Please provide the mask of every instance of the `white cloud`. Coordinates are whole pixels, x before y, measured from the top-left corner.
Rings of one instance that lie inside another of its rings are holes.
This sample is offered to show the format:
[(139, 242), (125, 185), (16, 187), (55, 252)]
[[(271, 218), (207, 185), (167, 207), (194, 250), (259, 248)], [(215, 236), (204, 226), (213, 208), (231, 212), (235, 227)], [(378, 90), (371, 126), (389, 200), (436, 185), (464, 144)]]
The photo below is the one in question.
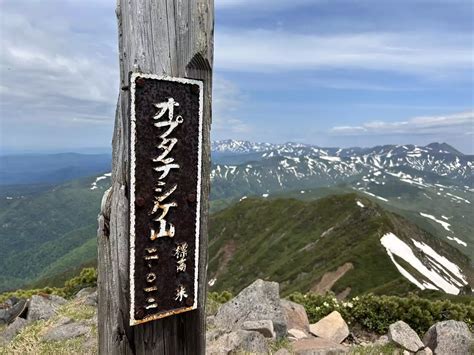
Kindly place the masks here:
[(240, 119), (242, 115), (239, 110), (243, 101), (243, 97), (238, 87), (230, 81), (218, 76), (214, 77), (213, 90), (213, 119), (212, 130), (217, 137), (229, 138), (238, 137), (242, 134), (248, 133), (251, 129), (251, 127)]
[(428, 33), (378, 33), (374, 32), (318, 35), (293, 33), (277, 30), (246, 30), (232, 31), (228, 29), (222, 29), (216, 33), (215, 65), (219, 69), (238, 71), (273, 72), (277, 71), (335, 69), (357, 69), (396, 72), (424, 75), (433, 78), (447, 77), (457, 72), (469, 72), (472, 68), (472, 55), (471, 36), (467, 34), (457, 36)]
[(329, 131), (334, 135), (346, 135), (350, 136), (357, 135), (393, 135), (397, 134), (408, 135), (436, 135), (463, 134), (467, 131), (472, 131), (474, 124), (474, 111), (468, 111), (449, 115), (416, 117), (405, 121), (397, 121), (393, 122), (383, 121), (374, 121), (368, 122), (355, 126), (338, 126), (334, 127)]
[[(108, 26), (103, 26), (104, 32), (99, 32), (92, 24), (83, 23), (80, 17), (68, 17), (59, 11), (74, 11), (66, 6), (53, 8), (50, 14), (39, 14), (50, 9), (51, 5), (42, 7), (39, 2), (33, 2), (26, 6), (20, 3), (17, 9), (11, 1), (2, 7), (0, 46), (1, 50), (0, 63), (1, 92), (0, 109), (2, 119), (9, 119), (9, 125), (34, 124), (53, 124), (57, 122), (102, 122), (110, 126), (113, 121), (114, 108), (118, 91), (118, 59), (115, 41), (109, 41)], [(100, 27), (101, 23), (96, 21), (95, 26)]]
[(254, 0), (215, 0), (215, 6), (217, 10), (226, 9), (232, 9), (239, 8), (254, 9), (256, 8), (267, 11), (274, 11), (288, 8), (292, 8), (296, 7), (300, 5), (310, 4), (314, 4), (315, 0)]

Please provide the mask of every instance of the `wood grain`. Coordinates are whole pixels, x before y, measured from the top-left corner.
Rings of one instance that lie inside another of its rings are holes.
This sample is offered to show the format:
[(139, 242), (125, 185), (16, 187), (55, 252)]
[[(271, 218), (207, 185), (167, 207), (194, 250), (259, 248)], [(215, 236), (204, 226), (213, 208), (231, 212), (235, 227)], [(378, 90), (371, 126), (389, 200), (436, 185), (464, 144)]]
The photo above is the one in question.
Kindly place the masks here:
[[(210, 139), (213, 49), (214, 9), (213, 0), (118, 0), (116, 9), (119, 35), (119, 52), (121, 87), (118, 100), (113, 138), (112, 186), (104, 195), (98, 222), (99, 326), (99, 354), (205, 354), (205, 305), (207, 262), (208, 199), (210, 184)], [(204, 93), (201, 206), (200, 243), (200, 256), (199, 305), (198, 310), (132, 327), (129, 326), (129, 221), (128, 186), (130, 125), (128, 79), (132, 71), (204, 80)]]

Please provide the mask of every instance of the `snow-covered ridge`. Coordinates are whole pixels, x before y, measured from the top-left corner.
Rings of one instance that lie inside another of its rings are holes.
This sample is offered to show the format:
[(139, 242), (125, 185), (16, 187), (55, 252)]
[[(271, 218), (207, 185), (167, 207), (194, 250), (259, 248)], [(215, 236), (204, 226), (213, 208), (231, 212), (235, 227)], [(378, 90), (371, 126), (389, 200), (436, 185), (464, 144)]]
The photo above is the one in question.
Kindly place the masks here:
[[(212, 142), (212, 152), (217, 153), (240, 154), (249, 153), (260, 154), (260, 160), (279, 159), (280, 163), (291, 169), (295, 175), (301, 168), (297, 163), (304, 162), (312, 170), (321, 170), (325, 172), (333, 169), (336, 174), (348, 176), (364, 173), (368, 170), (375, 169), (385, 170), (405, 183), (421, 186), (426, 186), (422, 177), (407, 173), (403, 169), (408, 168), (419, 172), (421, 176), (426, 173), (435, 174), (444, 179), (450, 178), (460, 185), (466, 185), (469, 189), (472, 185), (474, 157), (463, 154), (446, 144), (433, 143), (426, 146), (408, 145), (403, 146), (395, 145), (378, 146), (371, 148), (323, 148), (316, 146), (297, 143), (274, 144), (268, 143), (253, 143), (248, 141), (227, 140)], [(452, 196), (453, 200), (458, 196)]]
[(105, 180), (106, 178), (111, 176), (111, 173), (105, 173), (104, 175), (98, 176), (95, 180), (91, 185), (90, 190), (94, 190), (98, 188), (98, 182), (102, 180)]
[[(468, 284), (467, 280), (461, 269), (457, 265), (438, 253), (425, 243), (418, 241), (412, 239), (410, 244), (402, 240), (392, 233), (386, 233), (380, 240), (381, 244), (385, 247), (388, 255), (398, 270), (403, 276), (422, 290), (427, 289), (440, 290), (450, 294), (459, 294), (461, 288)], [(408, 270), (401, 265), (395, 257), (402, 259), (412, 267), (412, 270)]]

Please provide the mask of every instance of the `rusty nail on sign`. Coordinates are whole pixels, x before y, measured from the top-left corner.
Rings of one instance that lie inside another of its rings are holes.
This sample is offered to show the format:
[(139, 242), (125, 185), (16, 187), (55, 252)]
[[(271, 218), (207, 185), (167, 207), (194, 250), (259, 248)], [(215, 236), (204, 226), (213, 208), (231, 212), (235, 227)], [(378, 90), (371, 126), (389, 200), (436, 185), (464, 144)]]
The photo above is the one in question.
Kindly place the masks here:
[(131, 131), (130, 154), (130, 324), (135, 325), (192, 310), (197, 308), (200, 215), (201, 172), (203, 86), (201, 81), (182, 78), (164, 77), (152, 74), (132, 73), (130, 79), (130, 127)]

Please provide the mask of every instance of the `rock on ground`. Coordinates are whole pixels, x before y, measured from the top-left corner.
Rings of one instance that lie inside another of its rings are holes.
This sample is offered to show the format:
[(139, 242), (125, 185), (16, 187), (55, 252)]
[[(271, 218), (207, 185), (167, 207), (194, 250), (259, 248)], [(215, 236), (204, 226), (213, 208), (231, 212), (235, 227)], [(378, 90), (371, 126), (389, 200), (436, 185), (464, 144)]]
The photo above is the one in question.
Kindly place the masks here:
[(349, 329), (346, 323), (338, 311), (334, 311), (316, 323), (310, 325), (310, 332), (314, 335), (318, 337), (330, 340), (337, 343), (340, 343), (346, 339), (349, 334)]
[(0, 324), (9, 324), (13, 322), (17, 317), (24, 313), (27, 306), (28, 306), (27, 301), (28, 300), (18, 299), (14, 297), (5, 302), (4, 306), (6, 307), (0, 309)]
[(261, 333), (254, 331), (239, 330), (234, 332), (228, 333), (223, 335), (216, 340), (207, 344), (207, 349), (206, 354), (211, 355), (216, 355), (234, 353), (239, 351), (252, 353), (253, 354), (268, 354), (269, 351), (266, 339)]
[(84, 304), (95, 307), (98, 305), (98, 292), (96, 291), (86, 296)]
[(308, 336), (308, 334), (303, 331), (299, 329), (295, 329), (293, 328), (288, 330), (288, 336), (293, 338), (297, 340), (300, 339), (307, 338)]
[(301, 305), (288, 300), (281, 300), (281, 304), (283, 308), (285, 317), (287, 324), (288, 329), (297, 329), (307, 333), (309, 332), (309, 322), (305, 308)]
[(0, 332), (0, 346), (8, 344), (28, 323), (25, 319), (21, 318), (17, 317), (14, 322), (9, 325), (1, 334)]
[(257, 280), (239, 293), (235, 298), (224, 304), (220, 307), (214, 319), (214, 323), (217, 328), (229, 331), (240, 329), (243, 323), (246, 321), (271, 320), (277, 337), (280, 338), (286, 336), (287, 330), (287, 326), (280, 300), (279, 293), (279, 284), (275, 282), (269, 282), (261, 280)]
[(424, 345), (415, 331), (406, 323), (402, 321), (397, 321), (389, 326), (388, 337), (390, 341), (411, 352), (416, 352), (424, 347)]
[(218, 329), (212, 329), (206, 331), (206, 343), (209, 344), (210, 344), (218, 339), (223, 333), (224, 332)]
[(442, 354), (469, 354), (473, 345), (474, 347), (472, 334), (469, 329), (466, 323), (459, 321), (449, 320), (440, 322), (439, 322), (430, 327), (423, 339), (423, 343), (431, 349), (435, 355)]
[(76, 294), (75, 299), (82, 299), (84, 304), (87, 305), (96, 307), (98, 303), (98, 296), (97, 289), (94, 287), (89, 287), (82, 289)]
[(56, 314), (57, 309), (62, 305), (66, 303), (65, 299), (61, 297), (53, 295), (49, 295), (45, 296), (41, 295), (33, 295), (29, 303), (27, 318), (28, 321), (47, 320)]
[(259, 321), (247, 321), (242, 324), (242, 329), (245, 330), (252, 331), (256, 331), (262, 334), (264, 337), (269, 338), (274, 338), (275, 334), (273, 324), (274, 323), (270, 320), (261, 320)]
[(86, 297), (95, 292), (96, 292), (97, 289), (94, 287), (86, 287), (77, 292), (76, 296), (75, 294), (75, 299), (85, 298)]
[(318, 338), (311, 338), (303, 339), (296, 341), (293, 345), (293, 350), (296, 355), (314, 355), (337, 354), (343, 354), (348, 352), (348, 349), (342, 345), (328, 339)]
[(43, 341), (63, 341), (69, 339), (75, 338), (80, 336), (88, 334), (90, 331), (90, 327), (78, 322), (74, 322), (67, 318), (63, 318), (56, 326), (48, 330), (43, 336)]

